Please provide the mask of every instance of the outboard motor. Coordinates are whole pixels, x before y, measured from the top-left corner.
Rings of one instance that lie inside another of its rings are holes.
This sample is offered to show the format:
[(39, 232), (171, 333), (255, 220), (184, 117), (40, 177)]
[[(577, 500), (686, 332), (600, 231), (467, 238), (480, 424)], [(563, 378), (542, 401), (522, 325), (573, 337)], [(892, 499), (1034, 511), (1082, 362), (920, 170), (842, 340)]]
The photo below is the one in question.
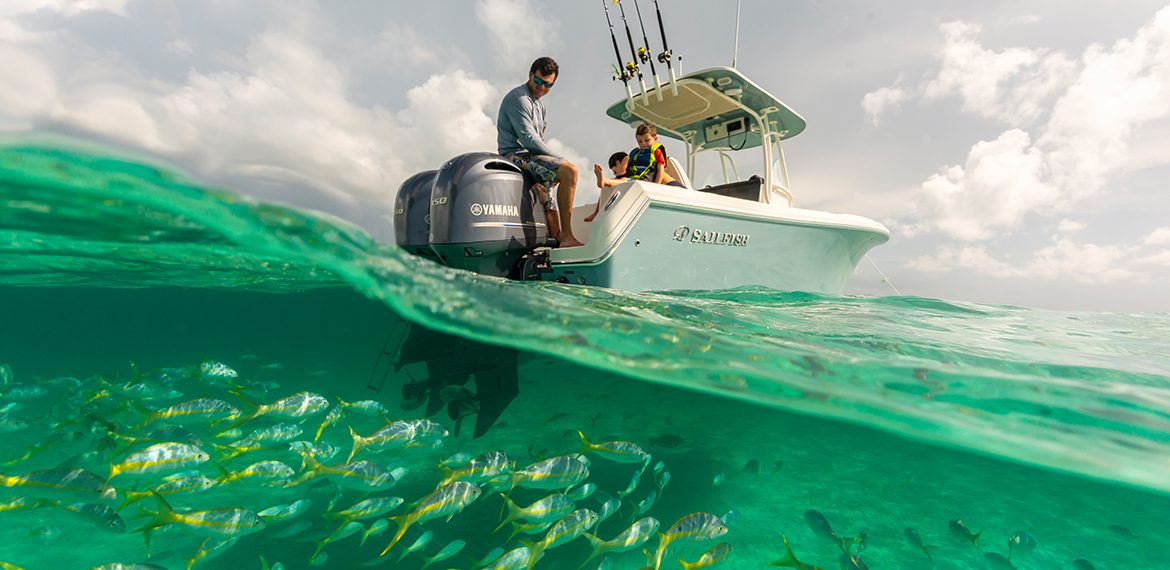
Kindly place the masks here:
[(430, 219), (430, 206), (433, 183), (438, 171), (432, 170), (414, 175), (403, 182), (398, 191), (395, 202), (394, 219), (396, 244), (410, 253), (434, 257), (429, 247)]
[(536, 247), (556, 245), (556, 241), (549, 237), (544, 211), (531, 187), (533, 181), (508, 159), (493, 153), (477, 152), (457, 156), (442, 166), (434, 182), (430, 198), (430, 247), (443, 265), (501, 277), (508, 277), (522, 256)]

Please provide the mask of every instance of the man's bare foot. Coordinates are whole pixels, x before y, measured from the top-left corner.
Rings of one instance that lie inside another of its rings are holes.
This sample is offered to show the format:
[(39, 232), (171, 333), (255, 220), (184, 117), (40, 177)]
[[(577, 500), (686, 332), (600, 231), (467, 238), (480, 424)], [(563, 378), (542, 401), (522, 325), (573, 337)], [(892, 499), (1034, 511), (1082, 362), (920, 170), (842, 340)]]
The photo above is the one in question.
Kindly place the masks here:
[(585, 245), (570, 234), (566, 233), (561, 237), (565, 238), (560, 241), (558, 248), (579, 247)]
[(597, 185), (600, 189), (604, 187), (603, 182), (603, 170), (600, 164), (595, 163), (594, 167), (594, 171)]
[(583, 219), (584, 222), (592, 222), (599, 212), (599, 204), (598, 204), (593, 213)]

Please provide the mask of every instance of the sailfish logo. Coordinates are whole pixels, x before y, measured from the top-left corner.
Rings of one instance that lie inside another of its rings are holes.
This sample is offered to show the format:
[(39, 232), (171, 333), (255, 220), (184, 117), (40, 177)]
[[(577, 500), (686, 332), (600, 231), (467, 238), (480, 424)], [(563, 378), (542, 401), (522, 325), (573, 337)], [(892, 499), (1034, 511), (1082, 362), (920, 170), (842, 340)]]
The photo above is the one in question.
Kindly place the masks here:
[(684, 225), (676, 229), (673, 235), (673, 239), (677, 241), (683, 241), (686, 239), (690, 232), (689, 226)]

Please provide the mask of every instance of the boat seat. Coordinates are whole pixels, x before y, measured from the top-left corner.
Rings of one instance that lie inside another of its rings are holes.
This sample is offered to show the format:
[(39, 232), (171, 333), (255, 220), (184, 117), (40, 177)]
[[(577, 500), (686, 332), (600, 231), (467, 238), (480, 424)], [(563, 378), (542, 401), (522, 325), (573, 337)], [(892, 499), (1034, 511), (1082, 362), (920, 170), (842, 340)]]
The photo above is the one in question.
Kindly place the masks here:
[(679, 163), (674, 157), (669, 157), (667, 161), (666, 173), (674, 179), (680, 182), (688, 189), (693, 190), (693, 187), (684, 170)]
[(756, 202), (760, 202), (760, 193), (763, 187), (763, 180), (757, 176), (753, 176), (747, 180), (703, 188), (699, 189), (699, 191), (740, 199)]

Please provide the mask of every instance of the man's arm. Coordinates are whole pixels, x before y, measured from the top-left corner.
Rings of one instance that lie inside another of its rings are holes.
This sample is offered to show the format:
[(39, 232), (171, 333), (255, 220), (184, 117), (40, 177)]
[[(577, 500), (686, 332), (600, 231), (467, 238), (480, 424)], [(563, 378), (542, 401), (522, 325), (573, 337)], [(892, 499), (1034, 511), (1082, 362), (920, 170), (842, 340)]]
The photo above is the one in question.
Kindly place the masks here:
[(542, 136), (537, 127), (537, 119), (535, 115), (535, 106), (521, 98), (508, 114), (508, 118), (512, 123), (514, 132), (516, 132), (520, 144), (531, 153), (552, 156), (558, 158), (563, 158), (543, 141)]

